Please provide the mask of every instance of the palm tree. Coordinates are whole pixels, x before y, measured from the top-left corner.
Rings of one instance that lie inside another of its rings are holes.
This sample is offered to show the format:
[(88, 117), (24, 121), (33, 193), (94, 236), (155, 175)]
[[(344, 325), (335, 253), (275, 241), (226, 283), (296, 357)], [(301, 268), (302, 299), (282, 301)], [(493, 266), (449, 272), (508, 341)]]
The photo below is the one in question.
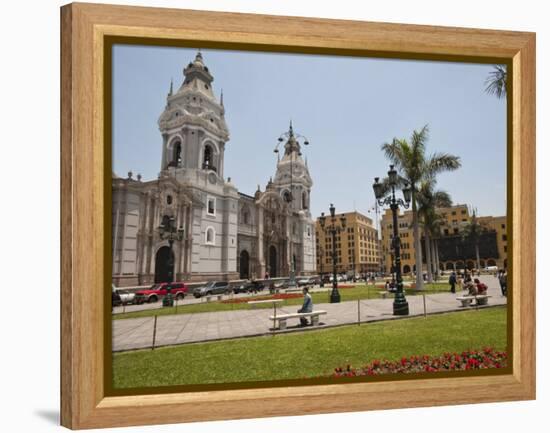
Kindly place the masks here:
[(507, 70), (505, 65), (494, 65), (493, 69), (485, 81), (486, 88), (485, 89), (486, 93), (491, 95), (495, 95), (499, 99), (505, 96), (507, 92)]
[(422, 220), (424, 235), (428, 282), (433, 282), (433, 269), (436, 261), (435, 246), (433, 241), (440, 231), (441, 219), (437, 213), (435, 208), (445, 207), (449, 207), (453, 204), (450, 196), (447, 192), (438, 190), (434, 191), (436, 182), (434, 177), (423, 180), (418, 190), (418, 213)]
[(480, 270), (479, 241), (480, 238), (483, 233), (487, 232), (487, 228), (484, 224), (480, 223), (476, 215), (476, 211), (474, 208), (470, 221), (463, 227), (462, 234), (462, 238), (466, 240), (469, 239), (474, 243), (476, 258), (476, 269)]
[(420, 243), (418, 214), (417, 209), (417, 201), (418, 189), (421, 182), (426, 179), (435, 178), (439, 173), (458, 169), (461, 165), (459, 156), (443, 153), (437, 153), (427, 156), (426, 153), (426, 143), (428, 139), (428, 125), (426, 125), (419, 131), (414, 130), (409, 143), (406, 139), (394, 138), (392, 142), (383, 144), (381, 148), (389, 160), (394, 164), (400, 175), (403, 181), (408, 183), (412, 192), (412, 215), (413, 237), (415, 252), (416, 278), (416, 286), (417, 290), (422, 290), (423, 286), (422, 271), (422, 255)]

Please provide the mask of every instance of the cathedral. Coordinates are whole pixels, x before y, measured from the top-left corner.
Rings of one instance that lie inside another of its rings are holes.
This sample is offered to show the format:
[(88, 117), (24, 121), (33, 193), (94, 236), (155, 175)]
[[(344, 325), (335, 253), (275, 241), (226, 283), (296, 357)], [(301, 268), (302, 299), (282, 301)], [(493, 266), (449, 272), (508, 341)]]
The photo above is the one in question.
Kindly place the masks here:
[(170, 86), (165, 108), (158, 121), (162, 144), (158, 179), (145, 181), (129, 172), (126, 178), (112, 175), (112, 282), (117, 286), (147, 285), (154, 282), (259, 279), (266, 277), (288, 277), (292, 270), (298, 275), (312, 275), (316, 270), (314, 222), (310, 212), (312, 180), (306, 163), (302, 157), (301, 146), (291, 124), (282, 142), (284, 151), (277, 163), (275, 174), (267, 183), (263, 192), (259, 186), (253, 195), (241, 193), (229, 178), (224, 178), (224, 156), (229, 138), (222, 93), (218, 101), (212, 89), (213, 78), (199, 50), (194, 60), (183, 69), (184, 79), (177, 92)]

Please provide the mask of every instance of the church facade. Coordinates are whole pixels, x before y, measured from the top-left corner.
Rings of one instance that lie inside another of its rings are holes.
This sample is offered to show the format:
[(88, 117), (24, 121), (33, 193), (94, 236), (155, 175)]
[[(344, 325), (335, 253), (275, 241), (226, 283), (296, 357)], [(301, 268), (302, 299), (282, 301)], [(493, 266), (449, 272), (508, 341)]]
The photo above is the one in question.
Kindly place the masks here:
[[(158, 121), (162, 142), (158, 179), (144, 181), (130, 172), (125, 179), (112, 174), (112, 282), (118, 286), (146, 285), (154, 282), (259, 279), (266, 277), (287, 277), (293, 268), (297, 275), (312, 275), (316, 269), (314, 222), (309, 207), (313, 183), (306, 162), (302, 159), (301, 146), (291, 126), (285, 136), (283, 156), (278, 160), (274, 177), (269, 179), (263, 191), (259, 186), (253, 196), (241, 193), (229, 178), (224, 178), (224, 156), (229, 137), (222, 94), (217, 100), (212, 89), (213, 78), (200, 53), (185, 67), (183, 83), (176, 92), (171, 84), (166, 100), (166, 106)], [(168, 222), (178, 235), (169, 240), (166, 236)]]

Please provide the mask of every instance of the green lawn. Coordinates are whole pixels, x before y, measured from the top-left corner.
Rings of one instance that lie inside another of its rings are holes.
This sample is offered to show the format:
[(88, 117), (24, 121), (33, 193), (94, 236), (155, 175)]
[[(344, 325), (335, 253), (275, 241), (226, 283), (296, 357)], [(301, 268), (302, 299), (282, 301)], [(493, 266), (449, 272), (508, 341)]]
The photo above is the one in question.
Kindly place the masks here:
[[(142, 317), (147, 317), (155, 315), (188, 314), (219, 311), (227, 311), (241, 309), (248, 309), (253, 308), (246, 303), (227, 303), (215, 301), (215, 302), (181, 305), (177, 307), (165, 308), (161, 308), (160, 302), (158, 309), (115, 314), (113, 316), (113, 320)], [(370, 285), (362, 285), (351, 288), (342, 288), (340, 291), (342, 302), (360, 299), (371, 299), (380, 297), (379, 292), (385, 289)], [(441, 283), (425, 284), (425, 293), (433, 293), (449, 291), (448, 284)], [(327, 292), (322, 292), (312, 293), (313, 300), (314, 304), (328, 303), (331, 288), (327, 287)], [(282, 306), (300, 305), (304, 302), (301, 296), (297, 298), (284, 300)], [(405, 289), (406, 296), (413, 296), (422, 293), (413, 289)], [(260, 305), (253, 306), (256, 308), (272, 308), (271, 304)], [(269, 296), (269, 292), (265, 291), (257, 296), (264, 297)]]
[(448, 352), (460, 352), (464, 350), (492, 347), (498, 350), (506, 350), (506, 307), (476, 310), (422, 317), (327, 329), (318, 331), (239, 339), (217, 342), (191, 344), (173, 347), (118, 353), (113, 355), (114, 384), (115, 388), (141, 387), (186, 384), (198, 384), (302, 378), (331, 374), (335, 367), (348, 365), (360, 366), (375, 359), (399, 360), (402, 356), (421, 355), (438, 355)]

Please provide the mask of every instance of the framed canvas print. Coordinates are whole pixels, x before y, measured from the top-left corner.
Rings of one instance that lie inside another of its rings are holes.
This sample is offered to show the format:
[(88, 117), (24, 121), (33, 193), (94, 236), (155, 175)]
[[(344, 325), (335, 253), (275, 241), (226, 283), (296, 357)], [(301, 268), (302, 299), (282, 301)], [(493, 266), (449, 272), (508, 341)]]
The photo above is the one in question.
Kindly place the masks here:
[(62, 270), (62, 424), (73, 429), (529, 399), (535, 398), (535, 35), (527, 33), (71, 3), (61, 9), (62, 25)]

